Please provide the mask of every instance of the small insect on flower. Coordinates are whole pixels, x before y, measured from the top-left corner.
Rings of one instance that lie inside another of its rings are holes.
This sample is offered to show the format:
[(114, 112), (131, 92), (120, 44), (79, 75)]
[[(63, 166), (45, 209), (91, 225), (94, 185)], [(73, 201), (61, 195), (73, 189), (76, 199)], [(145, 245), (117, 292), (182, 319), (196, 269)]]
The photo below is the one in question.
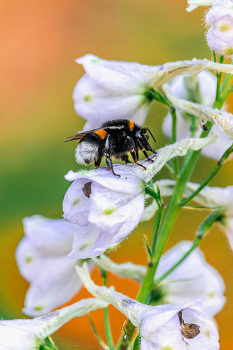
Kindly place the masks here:
[(156, 141), (148, 127), (142, 128), (134, 123), (133, 121), (125, 119), (117, 119), (119, 120), (108, 121), (102, 124), (101, 128), (82, 132), (68, 138), (64, 141), (67, 142), (73, 140), (81, 139), (76, 150), (76, 159), (78, 163), (87, 164), (94, 162), (96, 169), (100, 166), (102, 157), (105, 157), (107, 166), (115, 176), (120, 176), (114, 173), (111, 157), (120, 158), (126, 163), (130, 163), (127, 152), (130, 152), (134, 162), (146, 169), (144, 166), (138, 163), (139, 158), (138, 151), (140, 149), (148, 160), (154, 161), (148, 157), (147, 150), (155, 154), (158, 153), (149, 145), (147, 131), (150, 133), (154, 141)]

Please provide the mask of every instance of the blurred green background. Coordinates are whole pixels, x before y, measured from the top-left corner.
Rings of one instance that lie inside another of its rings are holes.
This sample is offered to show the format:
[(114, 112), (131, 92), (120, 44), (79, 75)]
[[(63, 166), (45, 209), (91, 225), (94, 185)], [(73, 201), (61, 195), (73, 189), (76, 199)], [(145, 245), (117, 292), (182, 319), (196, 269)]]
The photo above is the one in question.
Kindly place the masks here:
[[(62, 201), (69, 184), (63, 177), (70, 169), (75, 170), (79, 168), (74, 159), (75, 143), (63, 144), (64, 138), (72, 135), (82, 128), (84, 121), (73, 111), (72, 93), (75, 83), (83, 74), (83, 69), (73, 61), (88, 52), (107, 59), (139, 62), (145, 64), (154, 65), (172, 61), (196, 58), (211, 58), (211, 53), (205, 41), (203, 16), (206, 9), (202, 8), (190, 13), (186, 13), (186, 0), (169, 0), (165, 1), (145, 0), (68, 0), (32, 1), (2, 0), (0, 4), (0, 45), (1, 49), (0, 64), (1, 85), (0, 90), (1, 127), (0, 148), (0, 194), (1, 198), (0, 251), (1, 262), (0, 275), (0, 317), (7, 319), (24, 317), (21, 311), (28, 285), (18, 273), (14, 255), (15, 248), (23, 235), (22, 217), (39, 214), (58, 219), (62, 214)], [(233, 292), (233, 281), (232, 276), (233, 258), (224, 234), (215, 226), (201, 245), (209, 263), (218, 269), (223, 276), (227, 287), (226, 294), (228, 301), (222, 312), (217, 315), (216, 319), (219, 325), (221, 347), (230, 350), (233, 344), (232, 322)], [(57, 332), (53, 337), (61, 349), (88, 348), (100, 348), (89, 326), (87, 316), (72, 321)], [(142, 223), (111, 257), (120, 262), (131, 260), (138, 263), (146, 263), (146, 255), (142, 245), (142, 234), (146, 233), (150, 238), (154, 220), (147, 223)], [(196, 228), (207, 214), (194, 211), (184, 211), (179, 217), (167, 246), (169, 248), (181, 239), (192, 239)], [(146, 124), (152, 129), (157, 141), (157, 149), (169, 142), (161, 133), (161, 123), (167, 111), (156, 102), (150, 112)], [(110, 283), (115, 284), (117, 290), (132, 297), (136, 296), (138, 287), (136, 283), (111, 276)], [(212, 185), (226, 186), (232, 183), (233, 164), (230, 160), (212, 182)], [(215, 166), (215, 162), (202, 157), (193, 176), (192, 181), (200, 181), (209, 174), (210, 170)], [(120, 336), (124, 317), (111, 307), (111, 320), (115, 341)], [(98, 329), (103, 335), (102, 311), (92, 313)], [(83, 289), (73, 300), (79, 300), (89, 294)], [(157, 179), (168, 177), (168, 171), (162, 170)], [(96, 283), (101, 282), (96, 270), (93, 275)], [(228, 110), (232, 112), (231, 101), (228, 102)]]

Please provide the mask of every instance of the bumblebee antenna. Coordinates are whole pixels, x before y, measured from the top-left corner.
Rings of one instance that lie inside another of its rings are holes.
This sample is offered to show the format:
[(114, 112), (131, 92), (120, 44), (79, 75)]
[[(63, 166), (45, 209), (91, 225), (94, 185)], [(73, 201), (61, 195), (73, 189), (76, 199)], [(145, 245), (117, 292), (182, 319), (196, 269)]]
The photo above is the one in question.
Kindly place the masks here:
[(146, 130), (149, 131), (150, 134), (154, 141), (155, 143), (156, 141), (152, 133), (148, 127), (145, 127)]

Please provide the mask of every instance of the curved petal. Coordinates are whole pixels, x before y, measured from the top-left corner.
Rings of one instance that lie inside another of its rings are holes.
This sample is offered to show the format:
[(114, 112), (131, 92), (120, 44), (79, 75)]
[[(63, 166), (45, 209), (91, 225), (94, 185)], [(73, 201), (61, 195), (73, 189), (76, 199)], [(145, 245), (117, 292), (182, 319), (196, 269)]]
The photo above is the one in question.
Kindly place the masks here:
[(81, 226), (85, 226), (89, 224), (88, 217), (88, 213), (90, 205), (90, 199), (86, 196), (85, 196), (83, 191), (84, 185), (88, 182), (85, 178), (81, 178), (73, 183), (69, 188), (66, 193), (63, 201), (63, 205), (64, 217), (68, 220), (73, 223), (79, 224)]
[(107, 307), (107, 303), (94, 298), (89, 298), (80, 301), (74, 304), (56, 311), (45, 316), (32, 319), (4, 320), (0, 321), (0, 345), (2, 350), (29, 350), (41, 348), (42, 343), (44, 339), (52, 334), (67, 322), (74, 318), (83, 316), (97, 309)]
[(92, 224), (88, 225), (83, 227), (77, 227), (74, 237), (72, 249), (70, 253), (68, 254), (68, 258), (75, 259), (86, 259), (92, 257), (95, 252), (95, 248), (94, 250), (95, 243), (101, 231)]
[(33, 244), (37, 248), (41, 250), (45, 253), (54, 254), (58, 255), (61, 254), (66, 254), (70, 251), (72, 244), (73, 237), (76, 226), (69, 222), (63, 219), (48, 219), (42, 216), (38, 215), (34, 215), (23, 219), (25, 234)]
[[(147, 105), (145, 97), (141, 94), (123, 93), (113, 93), (112, 91), (103, 89), (100, 85), (96, 84), (88, 75), (84, 75), (78, 82), (75, 87), (73, 97), (75, 104), (74, 103), (75, 110), (79, 115), (90, 122), (93, 127), (100, 127), (102, 123), (109, 120), (122, 119), (130, 119), (138, 123), (144, 122), (149, 109)], [(140, 110), (140, 115), (138, 111), (138, 110)]]
[[(144, 208), (144, 194), (138, 195), (134, 191), (130, 194), (119, 193), (115, 191), (112, 191), (93, 181), (92, 185), (91, 202), (89, 215), (88, 217), (89, 221), (93, 223), (103, 231), (106, 231), (111, 234), (115, 234), (118, 230), (119, 223), (127, 223), (128, 228), (133, 227), (135, 228), (135, 223), (138, 224), (141, 218)], [(131, 221), (131, 224), (128, 222)]]
[(37, 316), (45, 314), (58, 307), (66, 302), (70, 299), (77, 293), (80, 288), (82, 284), (80, 280), (75, 271), (76, 260), (70, 260), (65, 257), (56, 257), (49, 263), (45, 269), (41, 270), (37, 277), (33, 282), (30, 287), (26, 295), (25, 302), (24, 313), (29, 316)]
[(19, 270), (21, 275), (29, 282), (35, 280), (42, 270), (46, 269), (47, 266), (54, 261), (54, 256), (46, 254), (45, 252), (40, 250), (26, 237), (24, 237), (17, 246), (16, 251), (16, 258)]
[(141, 332), (142, 339), (141, 344), (141, 350), (155, 350), (159, 349), (186, 350), (187, 348), (185, 342), (182, 337), (180, 330), (180, 322), (177, 314), (176, 314), (160, 328), (155, 330), (154, 325), (153, 319), (149, 319), (146, 324), (142, 323)]
[(168, 84), (163, 85), (163, 89), (167, 97), (175, 107), (179, 108), (188, 113), (192, 114), (201, 119), (205, 119), (210, 121), (214, 123), (231, 139), (233, 139), (233, 114), (217, 109), (215, 109), (201, 105), (197, 103), (190, 102), (179, 98), (174, 95), (170, 92)]
[[(210, 317), (212, 317), (222, 309), (225, 303), (225, 298), (223, 295), (225, 288), (224, 282), (220, 274), (210, 265), (206, 262), (203, 253), (198, 249), (193, 252), (164, 280), (166, 289), (166, 294), (165, 298), (168, 303), (179, 304), (190, 301), (196, 301), (201, 300), (204, 312)], [(192, 242), (182, 241), (176, 245), (162, 256), (157, 271), (157, 277), (159, 277), (168, 270), (190, 249)]]

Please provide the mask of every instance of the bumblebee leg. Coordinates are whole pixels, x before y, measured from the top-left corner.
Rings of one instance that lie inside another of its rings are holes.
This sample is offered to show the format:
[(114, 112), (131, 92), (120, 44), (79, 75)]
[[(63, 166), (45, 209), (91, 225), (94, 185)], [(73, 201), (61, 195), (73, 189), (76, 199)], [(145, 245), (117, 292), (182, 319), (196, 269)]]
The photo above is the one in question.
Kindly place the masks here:
[(147, 150), (155, 154), (156, 154), (158, 153), (154, 150), (153, 150), (148, 141), (146, 137), (144, 136), (146, 135), (142, 135), (143, 141), (144, 142), (146, 146), (146, 150)]
[(114, 175), (120, 177), (120, 175), (116, 174), (115, 173), (113, 169), (113, 165), (110, 157), (109, 156), (108, 154), (106, 157), (106, 165), (108, 166), (109, 170), (111, 170)]
[(95, 168), (99, 168), (101, 161), (102, 157), (100, 157), (94, 162)]
[(136, 164), (142, 167), (146, 170), (146, 167), (145, 167), (141, 164), (138, 163), (138, 161), (135, 150), (134, 150), (130, 152), (133, 159)]
[(121, 157), (121, 159), (126, 163), (124, 164), (131, 163), (129, 160), (128, 155), (127, 154), (123, 154)]
[(120, 177), (120, 175), (116, 174), (115, 173), (113, 170), (113, 166), (112, 161), (110, 157), (109, 151), (110, 147), (110, 136), (109, 133), (106, 137), (104, 148), (104, 155), (106, 159), (106, 165), (108, 166), (109, 170), (111, 170), (114, 175)]
[(154, 162), (154, 160), (150, 159), (143, 145), (143, 144), (139, 138), (137, 141), (137, 142), (139, 146), (139, 147), (145, 156), (145, 158), (149, 161)]

